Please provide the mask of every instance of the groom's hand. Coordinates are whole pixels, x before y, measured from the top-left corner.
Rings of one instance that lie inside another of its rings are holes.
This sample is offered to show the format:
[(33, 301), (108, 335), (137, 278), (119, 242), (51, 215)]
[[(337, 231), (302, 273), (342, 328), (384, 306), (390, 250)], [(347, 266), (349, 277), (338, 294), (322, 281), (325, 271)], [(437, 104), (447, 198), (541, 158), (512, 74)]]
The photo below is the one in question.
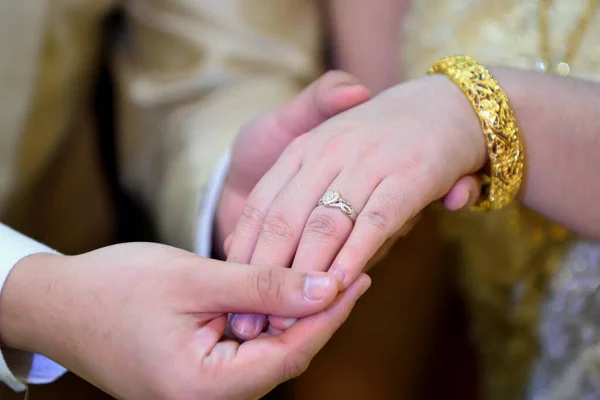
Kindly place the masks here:
[[(2, 344), (8, 347), (44, 354), (119, 399), (137, 400), (190, 399), (258, 399), (278, 384), (303, 372), (311, 360), (347, 318), (355, 302), (370, 284), (368, 276), (361, 276), (349, 290), (339, 293), (339, 280), (327, 273), (293, 271), (289, 269), (242, 265), (205, 259), (172, 247), (147, 243), (132, 243), (112, 246), (74, 257), (39, 254), (24, 258), (12, 269), (0, 296), (0, 333)], [(266, 335), (242, 345), (223, 338), (228, 312), (258, 313), (300, 318), (299, 322), (281, 336)]]
[(314, 82), (295, 98), (277, 110), (259, 116), (242, 129), (232, 148), (232, 160), (230, 168), (217, 210), (215, 224), (215, 241), (217, 250), (222, 249), (226, 236), (233, 232), (241, 214), (246, 200), (253, 188), (279, 157), (285, 148), (296, 138), (306, 133), (333, 116), (358, 105), (370, 99), (370, 92), (352, 76), (340, 71), (330, 71)]

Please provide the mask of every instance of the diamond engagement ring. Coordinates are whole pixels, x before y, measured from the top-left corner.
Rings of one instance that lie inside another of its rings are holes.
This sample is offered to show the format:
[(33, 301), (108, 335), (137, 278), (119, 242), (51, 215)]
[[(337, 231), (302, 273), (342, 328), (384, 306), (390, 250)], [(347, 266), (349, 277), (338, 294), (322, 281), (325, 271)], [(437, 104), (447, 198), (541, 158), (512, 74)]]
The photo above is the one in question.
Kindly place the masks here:
[(332, 207), (341, 209), (344, 213), (352, 219), (354, 213), (353, 209), (349, 203), (341, 198), (341, 195), (337, 192), (330, 190), (328, 190), (318, 202), (318, 206)]

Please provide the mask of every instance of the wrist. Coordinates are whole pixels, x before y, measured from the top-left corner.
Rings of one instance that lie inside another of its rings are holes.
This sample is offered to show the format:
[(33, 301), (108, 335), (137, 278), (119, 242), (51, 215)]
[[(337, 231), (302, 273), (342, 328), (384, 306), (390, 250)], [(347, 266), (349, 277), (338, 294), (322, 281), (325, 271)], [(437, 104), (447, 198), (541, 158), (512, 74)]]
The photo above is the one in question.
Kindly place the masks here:
[(452, 160), (452, 175), (456, 174), (455, 179), (481, 170), (486, 164), (488, 156), (485, 138), (477, 116), (465, 94), (447, 77), (441, 74), (433, 74), (401, 83), (390, 90), (392, 96), (396, 97), (404, 115), (417, 116), (420, 123), (427, 123), (426, 129), (435, 134), (436, 140), (443, 140), (443, 145), (436, 143), (432, 145), (444, 153), (437, 156)]
[(451, 132), (454, 136), (460, 138), (456, 143), (456, 153), (465, 161), (464, 166), (463, 176), (482, 170), (488, 162), (488, 154), (486, 142), (482, 128), (475, 111), (466, 96), (457, 85), (444, 75), (430, 75), (427, 78), (436, 80), (436, 92), (441, 93), (446, 100), (445, 105), (450, 124)]
[[(23, 258), (13, 267), (0, 294), (0, 337), (3, 346), (20, 350), (44, 354), (45, 345), (55, 328), (61, 326), (56, 321), (58, 315), (53, 305), (55, 297), (60, 295), (60, 291), (54, 289), (65, 265), (66, 256), (43, 253), (38, 253)], [(52, 318), (53, 329), (49, 329), (50, 324), (46, 322)]]

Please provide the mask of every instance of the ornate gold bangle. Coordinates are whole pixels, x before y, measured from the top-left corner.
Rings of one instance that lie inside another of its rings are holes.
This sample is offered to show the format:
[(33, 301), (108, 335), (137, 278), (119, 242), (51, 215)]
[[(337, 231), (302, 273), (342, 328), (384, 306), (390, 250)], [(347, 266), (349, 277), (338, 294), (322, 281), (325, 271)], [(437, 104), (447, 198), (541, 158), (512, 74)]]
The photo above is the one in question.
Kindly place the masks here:
[(480, 121), (487, 144), (487, 148), (489, 155), (489, 164), (485, 171), (481, 172), (483, 183), (482, 195), (472, 210), (479, 211), (497, 210), (507, 205), (516, 197), (522, 181), (524, 165), (524, 157), (523, 144), (519, 134), (519, 129), (513, 111), (509, 105), (508, 98), (496, 80), (486, 68), (467, 56), (452, 56), (437, 61), (428, 72), (429, 74), (438, 73), (445, 74), (460, 88), (470, 101)]

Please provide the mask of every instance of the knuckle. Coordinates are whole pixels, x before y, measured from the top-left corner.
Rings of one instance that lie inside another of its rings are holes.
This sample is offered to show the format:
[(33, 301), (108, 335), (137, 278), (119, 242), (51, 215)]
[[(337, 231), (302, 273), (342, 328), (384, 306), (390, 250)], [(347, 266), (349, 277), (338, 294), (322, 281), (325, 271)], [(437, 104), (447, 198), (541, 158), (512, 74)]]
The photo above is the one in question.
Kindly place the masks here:
[(362, 163), (366, 163), (373, 160), (381, 159), (381, 146), (375, 144), (369, 143), (359, 148), (356, 159)]
[(415, 152), (414, 154), (403, 157), (399, 162), (398, 169), (400, 171), (404, 174), (411, 174), (417, 172), (423, 168), (423, 162), (422, 158), (419, 154), (419, 152)]
[(410, 197), (407, 191), (403, 190), (397, 190), (393, 192), (382, 193), (380, 197), (381, 207), (387, 215), (393, 216), (399, 213), (401, 209), (409, 205), (410, 201)]
[(369, 224), (373, 226), (382, 231), (387, 231), (389, 223), (389, 218), (388, 214), (383, 211), (376, 209), (371, 210), (366, 210), (357, 218), (365, 220)]
[(299, 158), (303, 155), (305, 147), (306, 139), (307, 135), (303, 134), (295, 138), (291, 141), (283, 152), (282, 157)]
[(261, 236), (266, 242), (276, 244), (290, 242), (294, 237), (295, 225), (290, 218), (283, 213), (275, 213), (277, 214), (268, 215), (264, 221), (263, 229), (261, 233)]
[(310, 218), (305, 227), (304, 232), (305, 235), (311, 237), (315, 237), (320, 239), (325, 238), (336, 238), (340, 236), (340, 231), (334, 219), (326, 215), (319, 213)]
[(378, 202), (376, 207), (370, 208), (363, 211), (359, 216), (375, 227), (384, 232), (390, 234), (394, 231), (394, 223), (403, 208), (407, 207), (408, 201), (408, 197), (405, 191), (398, 191), (394, 193), (383, 193), (378, 196)]
[(239, 221), (240, 226), (247, 230), (254, 230), (260, 228), (265, 217), (264, 213), (261, 210), (254, 206), (249, 204), (245, 204), (242, 210)]
[(342, 83), (348, 83), (346, 84), (355, 83), (359, 83), (358, 79), (349, 73), (342, 70), (329, 70), (322, 76), (319, 82), (325, 86), (330, 87), (338, 85)]
[(263, 305), (266, 306), (279, 303), (282, 299), (282, 291), (284, 283), (284, 276), (282, 272), (276, 268), (269, 268), (267, 269), (261, 269), (251, 276), (252, 276), (250, 283), (251, 291), (255, 293), (258, 301)]
[(324, 144), (321, 149), (321, 157), (327, 157), (338, 152), (340, 148), (344, 145), (343, 133), (338, 133), (332, 135)]

